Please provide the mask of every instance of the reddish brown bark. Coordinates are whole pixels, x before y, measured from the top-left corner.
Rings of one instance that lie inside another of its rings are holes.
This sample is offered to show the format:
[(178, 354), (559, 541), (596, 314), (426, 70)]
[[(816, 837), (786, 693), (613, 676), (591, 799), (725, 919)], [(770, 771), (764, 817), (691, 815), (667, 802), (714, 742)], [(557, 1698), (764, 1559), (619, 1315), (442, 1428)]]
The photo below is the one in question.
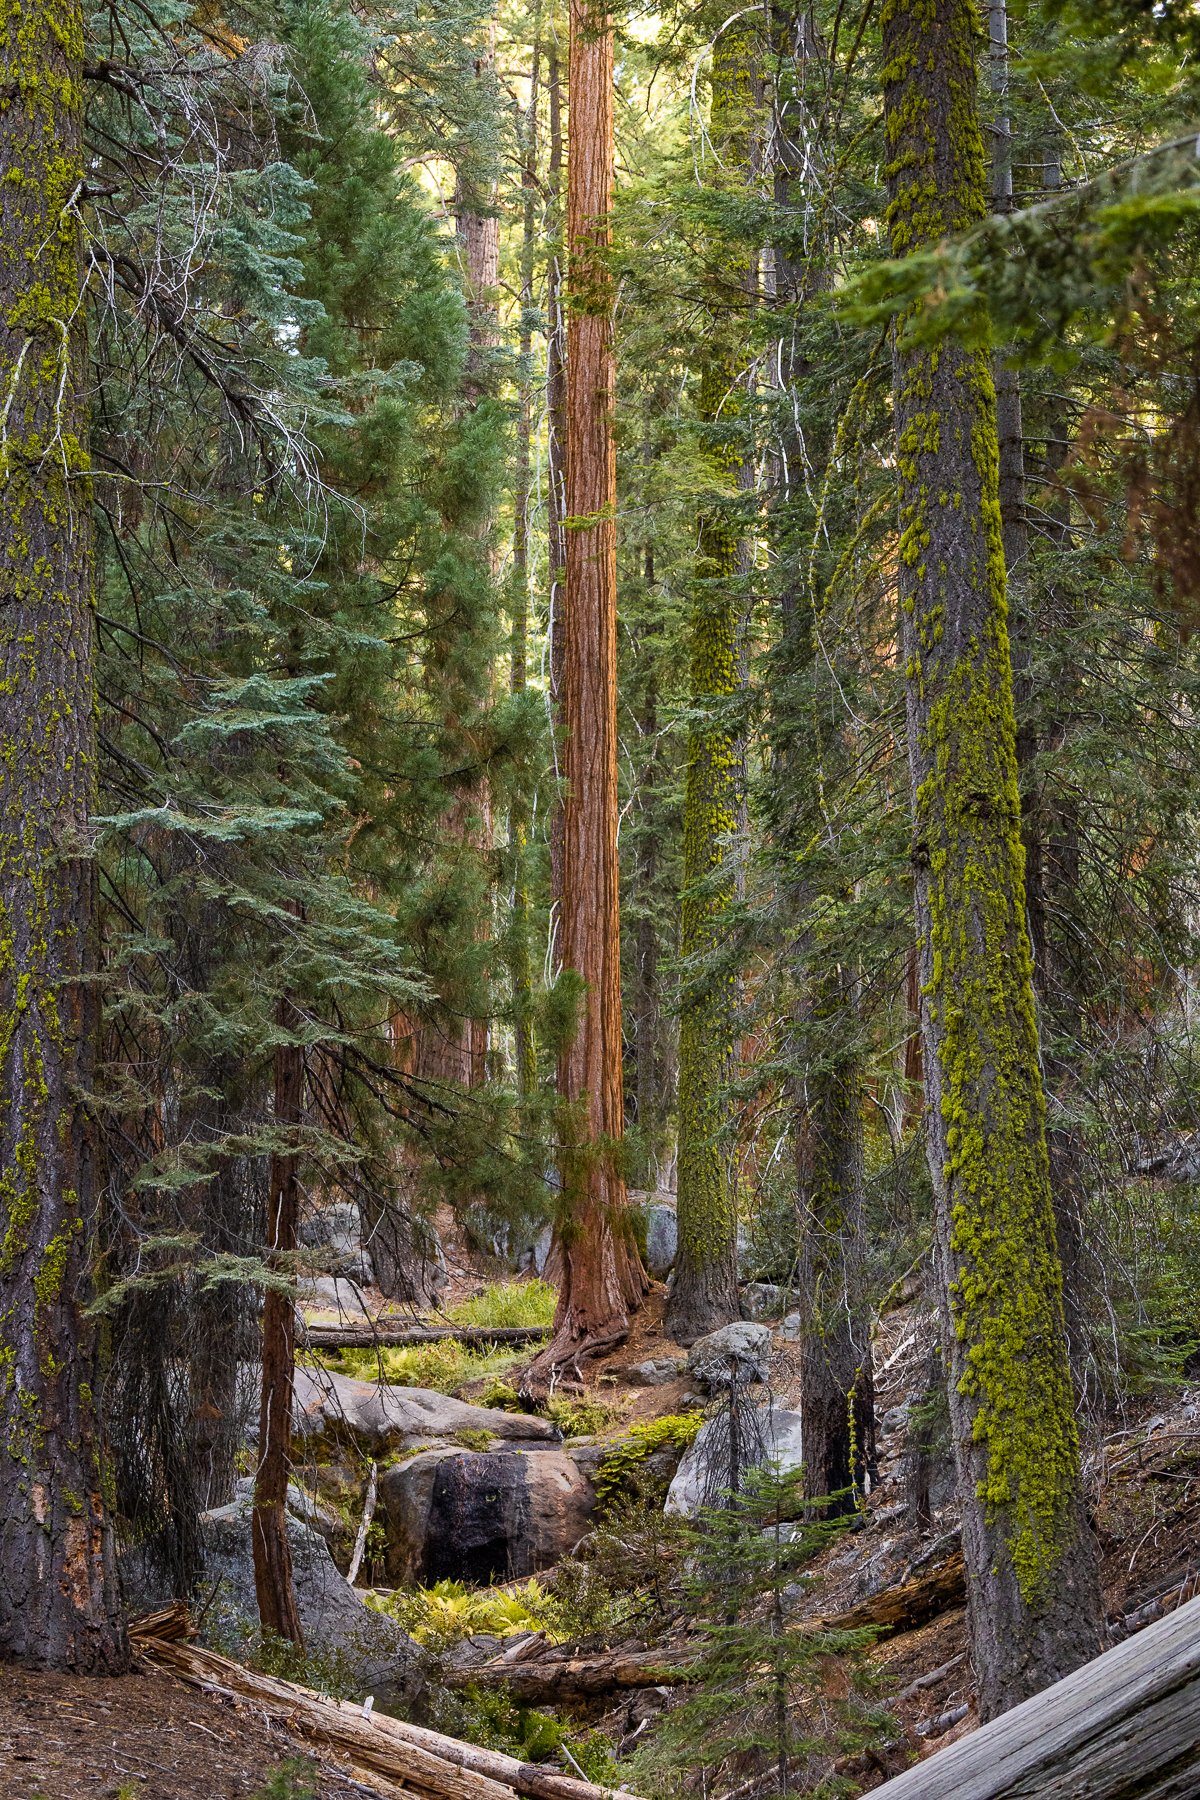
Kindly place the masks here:
[[(289, 1285), (269, 1286), (264, 1296), (262, 1327), (262, 1377), (258, 1466), (255, 1479), (252, 1532), (256, 1594), (262, 1628), (300, 1645), (302, 1640), (286, 1521), (286, 1493), (290, 1474), (295, 1322), (294, 1299)], [(276, 1277), (286, 1276), (298, 1241), (299, 1205), (298, 1153), (284, 1144), (272, 1154), (268, 1218), (268, 1263)], [(275, 1120), (277, 1129), (291, 1138), (303, 1115), (304, 1053), (298, 1042), (283, 1042), (275, 1051)], [(278, 1023), (283, 1031), (294, 1033), (299, 1022), (294, 1007), (286, 999), (279, 1004)]]
[(563, 1202), (556, 1231), (562, 1278), (554, 1334), (529, 1376), (534, 1387), (621, 1343), (647, 1285), (630, 1227), (618, 1148), (623, 1131), (617, 831), (616, 584), (614, 380), (611, 283), (607, 267), (613, 170), (612, 34), (608, 15), (586, 0), (572, 0), (569, 79), (567, 374), (566, 385), (566, 605), (562, 638), (561, 709), (564, 783), (561, 966), (584, 983), (575, 1028), (559, 1056), (558, 1085), (565, 1112), (560, 1163)]

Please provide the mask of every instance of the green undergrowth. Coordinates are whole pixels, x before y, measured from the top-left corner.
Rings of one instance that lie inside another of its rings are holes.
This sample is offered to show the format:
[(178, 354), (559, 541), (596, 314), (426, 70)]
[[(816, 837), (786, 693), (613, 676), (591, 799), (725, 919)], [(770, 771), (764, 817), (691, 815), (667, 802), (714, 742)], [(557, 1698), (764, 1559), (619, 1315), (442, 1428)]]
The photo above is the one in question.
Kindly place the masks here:
[(318, 1353), (315, 1360), (332, 1371), (358, 1380), (387, 1382), (396, 1385), (426, 1388), (454, 1395), (469, 1383), (501, 1378), (520, 1358), (520, 1353), (501, 1348), (474, 1348), (448, 1339), (426, 1345)]
[(282, 1765), (273, 1772), (265, 1787), (257, 1791), (252, 1800), (315, 1800), (317, 1792), (316, 1783), (317, 1772), (313, 1765), (305, 1760), (293, 1759)]
[(490, 1283), (482, 1293), (449, 1308), (445, 1317), (454, 1324), (482, 1329), (548, 1329), (552, 1323), (557, 1302), (557, 1290), (550, 1284), (537, 1278)]
[[(703, 1422), (703, 1415), (698, 1412), (670, 1414), (634, 1426), (627, 1435), (615, 1442), (600, 1464), (595, 1483), (598, 1506), (604, 1511), (619, 1499), (639, 1496), (647, 1487), (647, 1462), (657, 1451), (669, 1448), (678, 1450), (681, 1455), (693, 1444)], [(647, 1493), (646, 1498), (661, 1500), (661, 1482), (650, 1478), (654, 1493)]]
[(367, 1605), (393, 1619), (418, 1643), (439, 1654), (463, 1639), (478, 1634), (506, 1637), (533, 1631), (544, 1631), (552, 1641), (560, 1641), (558, 1611), (551, 1593), (534, 1578), (518, 1587), (469, 1589), (463, 1582), (450, 1579), (422, 1588), (367, 1593)]
[[(515, 1389), (503, 1379), (526, 1354), (522, 1349), (503, 1346), (471, 1346), (447, 1339), (428, 1344), (389, 1348), (357, 1349), (315, 1353), (314, 1360), (322, 1367), (354, 1379), (420, 1387), (455, 1395), (472, 1383), (491, 1382), (505, 1397), (494, 1402), (485, 1396), (482, 1403), (520, 1409)], [(541, 1280), (513, 1281), (492, 1282), (482, 1293), (449, 1309), (445, 1316), (448, 1323), (478, 1329), (544, 1329), (551, 1325), (557, 1298), (556, 1289)]]
[(488, 1749), (512, 1755), (525, 1762), (543, 1762), (557, 1756), (572, 1774), (571, 1762), (592, 1782), (615, 1789), (621, 1775), (610, 1741), (598, 1729), (567, 1725), (552, 1714), (519, 1705), (506, 1691), (467, 1689), (460, 1694), (445, 1694), (436, 1715), (439, 1729)]

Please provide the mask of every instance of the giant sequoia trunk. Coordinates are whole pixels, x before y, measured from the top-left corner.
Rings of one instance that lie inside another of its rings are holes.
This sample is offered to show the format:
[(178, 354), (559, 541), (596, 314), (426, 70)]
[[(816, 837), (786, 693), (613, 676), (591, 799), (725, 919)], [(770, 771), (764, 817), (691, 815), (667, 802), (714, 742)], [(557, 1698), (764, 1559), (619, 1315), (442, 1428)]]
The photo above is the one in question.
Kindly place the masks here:
[(0, 259), (0, 369), (4, 394), (0, 465), (4, 507), (0, 535), (0, 695), (3, 707), (3, 755), (0, 759), (0, 1357), (0, 1658), (84, 1671), (119, 1671), (127, 1661), (103, 1491), (93, 1393), (92, 1331), (85, 1320), (93, 1242), (95, 1177), (85, 1101), (95, 1029), (92, 863), (88, 822), (95, 780), (91, 601), (92, 561), (86, 415), (86, 330), (81, 305), (81, 251), (83, 22), (78, 0), (27, 0), (0, 23), (4, 105), (0, 113), (0, 160), (5, 172)]
[[(735, 996), (733, 976), (723, 967), (705, 969), (718, 955), (728, 907), (736, 896), (736, 862), (731, 842), (742, 815), (743, 749), (729, 706), (740, 685), (739, 646), (742, 600), (737, 577), (744, 571), (740, 533), (729, 517), (716, 510), (701, 522), (691, 629), (691, 702), (683, 822), (682, 955), (694, 965), (681, 1008), (679, 1045), (678, 1248), (667, 1322), (672, 1336), (684, 1345), (738, 1317), (736, 1187), (728, 1148), (723, 1142), (723, 1085), (728, 1080)], [(715, 162), (726, 178), (748, 179), (753, 96), (753, 33), (740, 21), (722, 31), (713, 50), (711, 125)], [(738, 486), (743, 460), (735, 425), (738, 370), (745, 353), (738, 332), (726, 318), (714, 334), (701, 380), (700, 417), (719, 429), (712, 453), (717, 471)], [(732, 423), (727, 436), (719, 433), (722, 420)]]
[(617, 816), (615, 445), (612, 286), (607, 266), (613, 169), (612, 35), (608, 13), (588, 0), (572, 0), (569, 79), (566, 568), (561, 705), (564, 787), (560, 967), (582, 983), (577, 1016), (558, 1058), (558, 1089), (563, 1108), (560, 1166), (562, 1193), (556, 1236), (562, 1278), (553, 1336), (527, 1377), (532, 1387), (618, 1345), (629, 1330), (629, 1313), (645, 1292), (645, 1278), (631, 1229), (619, 1156), (623, 1117)]
[[(919, 934), (929, 1149), (948, 1330), (951, 1418), (963, 1505), (971, 1638), (983, 1717), (992, 1717), (1075, 1667), (1098, 1649), (1101, 1623), (1094, 1544), (1085, 1519), (1048, 1163), (1024, 889), (1010, 656), (998, 486), (995, 395), (988, 353), (949, 340), (932, 349), (907, 342), (901, 326), (896, 351), (897, 446), (901, 499), (900, 588), (914, 804), (913, 856)], [(882, 16), (892, 249), (899, 256), (971, 224), (985, 212), (984, 161), (975, 100), (979, 27), (973, 0), (887, 0)]]

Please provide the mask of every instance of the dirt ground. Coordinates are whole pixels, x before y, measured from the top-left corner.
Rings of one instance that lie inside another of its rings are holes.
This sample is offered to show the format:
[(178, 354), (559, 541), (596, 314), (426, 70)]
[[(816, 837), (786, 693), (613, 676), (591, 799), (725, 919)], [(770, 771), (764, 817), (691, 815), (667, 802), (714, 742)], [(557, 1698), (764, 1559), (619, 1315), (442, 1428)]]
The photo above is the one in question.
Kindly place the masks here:
[[(122, 1679), (86, 1679), (25, 1671), (0, 1664), (0, 1800), (261, 1800), (369, 1800), (374, 1791), (318, 1762), (286, 1734), (245, 1709), (235, 1709), (161, 1673), (134, 1674)], [(282, 1769), (294, 1773), (290, 1782), (280, 1776)]]

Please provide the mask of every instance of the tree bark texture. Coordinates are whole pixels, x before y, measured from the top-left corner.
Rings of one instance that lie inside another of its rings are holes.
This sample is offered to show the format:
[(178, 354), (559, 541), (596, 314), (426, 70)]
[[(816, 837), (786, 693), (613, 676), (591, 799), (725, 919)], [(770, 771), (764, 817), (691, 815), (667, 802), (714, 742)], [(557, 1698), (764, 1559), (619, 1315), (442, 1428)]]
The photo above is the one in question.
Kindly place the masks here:
[[(801, 1409), (805, 1492), (810, 1499), (833, 1497), (829, 1516), (853, 1511), (876, 1464), (871, 1314), (866, 1295), (863, 1189), (864, 1159), (861, 1068), (855, 1053), (838, 1044), (822, 1062), (807, 1069), (797, 1124), (798, 1186), (802, 1210), (797, 1281), (802, 1319)], [(844, 971), (837, 968), (821, 977), (813, 1005), (817, 1025), (828, 1020), (839, 1037), (854, 1001)]]
[(577, 1018), (558, 1060), (558, 1090), (563, 1109), (560, 1163), (562, 1194), (556, 1235), (562, 1273), (554, 1336), (529, 1373), (535, 1383), (621, 1343), (647, 1285), (631, 1227), (619, 1158), (623, 1126), (622, 1056), (617, 838), (616, 579), (614, 392), (611, 279), (607, 265), (614, 155), (612, 37), (608, 13), (588, 0), (572, 0), (569, 79), (566, 538), (567, 602), (563, 636), (562, 697), (564, 798), (561, 968), (581, 983)]
[[(286, 1494), (290, 1476), (295, 1337), (295, 1302), (292, 1264), (298, 1241), (300, 1200), (298, 1151), (284, 1143), (272, 1153), (268, 1219), (268, 1264), (277, 1280), (264, 1293), (262, 1328), (262, 1377), (258, 1463), (255, 1478), (252, 1519), (252, 1543), (257, 1603), (262, 1628), (299, 1645), (302, 1641), (286, 1516)], [(279, 1005), (278, 1026), (288, 1037), (275, 1047), (275, 1131), (292, 1140), (303, 1116), (304, 1050), (293, 1036), (301, 1020), (286, 998)]]
[[(564, 307), (562, 255), (557, 241), (561, 234), (561, 196), (563, 153), (562, 90), (559, 55), (552, 35), (548, 48), (547, 75), (549, 143), (547, 178), (554, 219), (556, 246), (550, 257), (547, 278), (547, 357), (546, 378), (548, 495), (547, 518), (549, 675), (552, 718), (557, 747), (563, 724), (563, 676), (566, 593), (566, 323)], [(560, 926), (563, 888), (563, 806), (556, 799), (550, 817), (552, 933)], [(552, 944), (551, 966), (554, 973), (562, 966), (557, 944)], [(562, 775), (561, 761), (556, 757), (556, 774)]]
[[(744, 753), (729, 707), (741, 684), (742, 544), (737, 524), (718, 508), (701, 520), (691, 624), (691, 707), (683, 817), (682, 956), (692, 967), (681, 1007), (679, 1044), (678, 1247), (667, 1324), (673, 1339), (685, 1345), (741, 1316), (737, 1282), (737, 1203), (735, 1167), (724, 1137), (723, 1088), (730, 1075), (737, 977), (718, 960), (726, 914), (737, 893), (735, 837), (744, 809)], [(748, 184), (755, 91), (753, 30), (740, 20), (721, 31), (713, 48), (711, 130), (718, 180)], [(710, 448), (716, 477), (737, 489), (745, 460), (736, 428), (738, 371), (744, 355), (738, 320), (716, 319), (700, 386), (700, 416), (716, 432)], [(734, 271), (744, 289), (748, 269)], [(719, 432), (722, 420), (733, 426), (726, 437)]]
[[(1085, 1518), (1048, 1163), (1028, 933), (999, 493), (995, 394), (989, 353), (948, 340), (932, 348), (908, 342), (902, 321), (897, 336), (895, 398), (901, 517), (899, 571), (914, 812), (913, 856), (919, 936), (929, 1151), (949, 1346), (951, 1423), (962, 1499), (971, 1638), (982, 1716), (991, 1718), (1073, 1669), (1099, 1647), (1101, 1621), (1095, 1547)], [(984, 158), (975, 96), (981, 31), (972, 0), (887, 0), (882, 13), (891, 249), (899, 257), (970, 225), (985, 212)]]
[(1116, 1646), (1040, 1694), (874, 1790), (881, 1800), (1178, 1800), (1193, 1800), (1200, 1788), (1200, 1602), (1196, 1599)]
[(90, 814), (94, 791), (92, 559), (81, 253), (83, 19), (78, 0), (28, 0), (0, 22), (0, 158), (5, 172), (0, 237), (0, 486), (3, 496), (0, 555), (0, 1108), (0, 1656), (37, 1666), (114, 1673), (126, 1667), (127, 1654), (101, 1479), (99, 1430), (93, 1402), (94, 1343), (86, 1318), (95, 1222), (94, 1152), (85, 1107), (96, 1033)]
[[(529, 103), (524, 119), (521, 143), (522, 219), (517, 421), (513, 505), (514, 510), (511, 621), (510, 692), (524, 694), (527, 684), (531, 478), (534, 292), (533, 287), (536, 228), (535, 201), (538, 177), (538, 111), (541, 50), (539, 13), (533, 40)], [(524, 1100), (533, 1095), (537, 1078), (536, 1053), (533, 1030), (527, 853), (529, 802), (522, 792), (510, 806), (509, 834), (512, 869), (512, 903), (509, 933), (515, 1068), (518, 1092)]]

